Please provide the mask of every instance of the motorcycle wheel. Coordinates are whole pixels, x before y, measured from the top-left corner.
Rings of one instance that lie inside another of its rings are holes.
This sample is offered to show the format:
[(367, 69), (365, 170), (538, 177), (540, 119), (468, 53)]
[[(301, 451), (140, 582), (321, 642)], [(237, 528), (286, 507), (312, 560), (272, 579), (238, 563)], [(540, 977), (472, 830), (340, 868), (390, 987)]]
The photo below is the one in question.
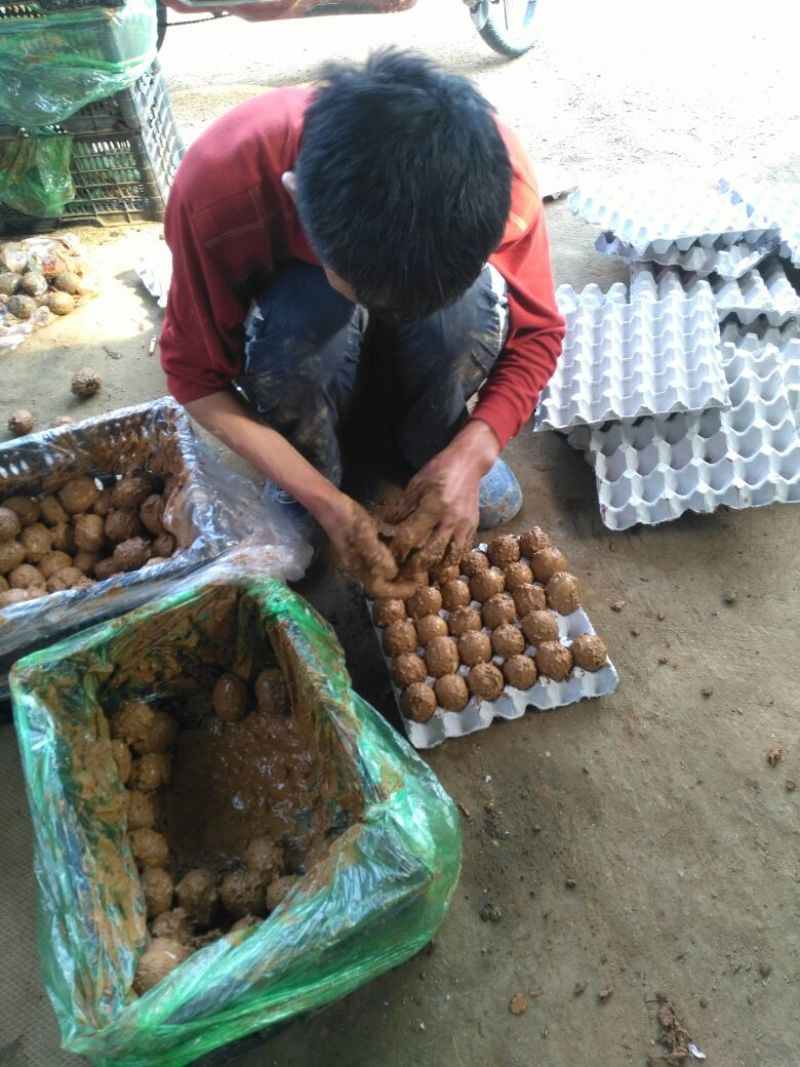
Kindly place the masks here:
[(535, 37), (533, 21), (538, 0), (490, 0), (488, 5), (489, 11), (485, 22), (479, 32), (484, 41), (495, 51), (510, 58), (521, 56), (533, 46)]

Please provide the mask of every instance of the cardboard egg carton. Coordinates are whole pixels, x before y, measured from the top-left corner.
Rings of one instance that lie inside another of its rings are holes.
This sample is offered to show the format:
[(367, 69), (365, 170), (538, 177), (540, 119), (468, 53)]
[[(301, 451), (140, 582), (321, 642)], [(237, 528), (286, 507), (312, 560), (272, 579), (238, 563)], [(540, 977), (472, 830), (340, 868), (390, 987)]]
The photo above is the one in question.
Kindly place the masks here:
[[(432, 718), (423, 724), (406, 718), (402, 710), (402, 689), (392, 679), (391, 685), (407, 737), (417, 749), (434, 748), (449, 739), (465, 736), (485, 729), (497, 718), (509, 720), (522, 717), (528, 709), (553, 710), (587, 699), (608, 695), (618, 687), (619, 673), (609, 658), (598, 671), (590, 672), (574, 666), (567, 680), (560, 682), (541, 676), (529, 690), (518, 690), (507, 686), (496, 701), (481, 700), (472, 695), (463, 711), (453, 712), (437, 707)], [(553, 612), (557, 619), (560, 642), (568, 646), (580, 635), (596, 632), (582, 607), (566, 616)], [(466, 678), (469, 668), (461, 663), (457, 672)], [(528, 644), (524, 654), (535, 655), (536, 647)], [(447, 621), (451, 613), (443, 609), (438, 614)], [(382, 631), (376, 627), (376, 634), (382, 649)], [(492, 662), (500, 668), (502, 657), (494, 656)], [(384, 658), (391, 673), (391, 659), (384, 654)], [(436, 680), (429, 676), (426, 681), (432, 685)], [(473, 601), (471, 606), (480, 609), (479, 602)], [(417, 654), (423, 655), (424, 650), (418, 647)], [(372, 604), (368, 601), (368, 609), (372, 614)], [(484, 551), (487, 545), (481, 544), (479, 548)]]
[(767, 182), (749, 182), (739, 179), (723, 178), (720, 182), (720, 189), (727, 194), (735, 205), (743, 204), (750, 215), (757, 223), (777, 229), (780, 240), (780, 254), (791, 261), (795, 267), (800, 267), (800, 188), (795, 181)]
[[(727, 279), (713, 274), (708, 280), (720, 320), (732, 314), (745, 325), (750, 325), (762, 315), (769, 325), (781, 325), (789, 320), (800, 317), (800, 297), (788, 277), (781, 260), (773, 257), (737, 279)], [(686, 274), (675, 268), (662, 268), (650, 264), (636, 263), (631, 266), (631, 294), (641, 297), (649, 295), (650, 299), (665, 299), (668, 295), (678, 297), (683, 293), (690, 297), (702, 282), (697, 274)]]
[(561, 286), (556, 293), (559, 308), (567, 324), (562, 354), (538, 408), (535, 428), (564, 431), (579, 425), (595, 427), (611, 420), (630, 421), (646, 416), (682, 411), (695, 412), (728, 405), (727, 387), (721, 364), (718, 322), (711, 287), (704, 281), (695, 282), (690, 293), (679, 285), (661, 293), (654, 278), (652, 287), (641, 286), (628, 297), (625, 286), (618, 282), (605, 294), (594, 284), (577, 293), (571, 286)]
[(800, 432), (800, 320), (792, 319), (782, 327), (770, 327), (759, 336), (756, 332), (744, 332), (746, 328), (732, 319), (723, 328), (727, 340), (733, 342), (739, 347), (756, 353), (768, 344), (774, 345), (779, 350), (779, 363), (787, 393), (790, 408)]
[(632, 265), (639, 263), (654, 263), (663, 267), (674, 267), (700, 275), (716, 274), (722, 277), (734, 279), (756, 266), (777, 248), (778, 240), (772, 230), (768, 235), (752, 243), (748, 242), (727, 246), (717, 242), (709, 246), (695, 244), (685, 251), (680, 251), (675, 245), (662, 252), (656, 252), (651, 248), (641, 255), (630, 245), (609, 233), (601, 233), (595, 241), (595, 249), (602, 255), (616, 255)]
[(675, 519), (685, 512), (711, 513), (722, 505), (735, 509), (762, 506), (778, 502), (800, 503), (800, 438), (783, 372), (781, 351), (769, 342), (756, 348), (723, 344), (723, 364), (732, 405), (730, 411), (715, 409), (696, 415), (680, 413), (665, 419), (647, 418), (634, 425), (615, 424), (600, 430), (580, 427), (570, 433), (570, 444), (583, 451), (595, 470), (602, 520), (610, 530), (624, 530), (641, 523), (650, 525)]

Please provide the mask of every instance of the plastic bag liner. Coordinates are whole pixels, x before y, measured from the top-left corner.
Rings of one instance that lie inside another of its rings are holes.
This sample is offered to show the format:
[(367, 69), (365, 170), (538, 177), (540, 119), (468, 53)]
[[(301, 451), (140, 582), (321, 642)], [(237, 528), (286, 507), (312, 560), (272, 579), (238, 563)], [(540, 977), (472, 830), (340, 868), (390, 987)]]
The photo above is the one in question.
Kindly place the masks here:
[(58, 133), (48, 133), (46, 129), (31, 136), (20, 135), (8, 140), (0, 140), (0, 200), (22, 214), (44, 218), (62, 215), (65, 204), (74, 199), (75, 191), (70, 169), (72, 138)]
[[(161, 599), (30, 656), (15, 665), (11, 677), (14, 714), (35, 834), (39, 950), (45, 985), (60, 1022), (64, 1048), (100, 1064), (183, 1065), (222, 1044), (326, 1004), (410, 957), (427, 943), (444, 917), (457, 883), (461, 854), (460, 829), (454, 803), (412, 749), (351, 687), (340, 646), (330, 626), (283, 583), (265, 574), (272, 561), (240, 549), (179, 582)], [(131, 982), (145, 939), (145, 903), (125, 833), (123, 792), (111, 751), (104, 709), (130, 698), (185, 698), (208, 678), (209, 661), (252, 680), (270, 644), (288, 682), (294, 714), (310, 722), (315, 764), (325, 767), (322, 803), (357, 811), (323, 860), (309, 870), (265, 921), (204, 946), (141, 998), (131, 992)]]
[(52, 492), (73, 476), (86, 474), (102, 476), (134, 470), (152, 464), (173, 476), (175, 485), (166, 502), (163, 524), (176, 537), (177, 551), (168, 561), (99, 581), (87, 589), (62, 591), (0, 610), (0, 693), (4, 692), (7, 673), (14, 660), (24, 653), (109, 616), (121, 614), (158, 595), (172, 581), (246, 539), (253, 538), (268, 549), (271, 572), (290, 580), (301, 578), (310, 560), (311, 550), (253, 484), (224, 466), (196, 435), (184, 410), (168, 397), (147, 404), (121, 409), (72, 425), (36, 433), (0, 445), (0, 502), (14, 495)]
[(128, 88), (151, 64), (156, 56), (156, 0), (130, 0), (121, 7), (94, 7), (53, 11), (40, 0), (22, 0), (4, 7), (0, 23), (0, 123), (20, 127), (46, 126), (65, 120), (87, 104)]

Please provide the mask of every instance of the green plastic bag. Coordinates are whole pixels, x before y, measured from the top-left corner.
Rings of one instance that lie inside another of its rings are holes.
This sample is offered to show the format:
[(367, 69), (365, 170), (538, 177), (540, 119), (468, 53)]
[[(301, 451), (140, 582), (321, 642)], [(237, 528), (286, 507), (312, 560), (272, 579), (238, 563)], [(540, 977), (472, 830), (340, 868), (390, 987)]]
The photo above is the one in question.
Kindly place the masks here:
[[(128, 88), (152, 63), (156, 56), (156, 0), (127, 0), (124, 6), (116, 8), (94, 7), (70, 11), (48, 12), (37, 18), (10, 16), (0, 21), (0, 123), (17, 127), (38, 127), (62, 122), (87, 104)], [(37, 8), (38, 0), (30, 0), (31, 9)]]
[[(38, 939), (45, 984), (59, 1020), (65, 1049), (101, 1064), (184, 1065), (222, 1044), (326, 1004), (412, 956), (428, 942), (445, 915), (457, 882), (462, 851), (456, 808), (435, 777), (404, 740), (352, 690), (339, 645), (331, 628), (298, 596), (277, 580), (258, 574), (252, 557), (216, 563), (181, 582), (170, 595), (21, 660), (11, 673), (12, 702), (35, 833), (35, 866), (38, 883)], [(288, 680), (294, 714), (311, 717), (317, 755), (334, 785), (323, 802), (335, 805), (358, 792), (362, 813), (336, 840), (327, 856), (301, 879), (267, 920), (202, 948), (140, 998), (131, 992), (132, 979), (146, 936), (144, 899), (125, 835), (124, 793), (111, 752), (104, 706), (135, 696), (189, 693), (210, 656), (250, 678), (270, 645)]]
[(16, 138), (0, 142), (0, 201), (26, 215), (44, 218), (61, 216), (65, 205), (75, 197), (75, 191), (70, 170), (72, 139), (67, 135), (43, 132), (30, 136), (20, 135)]

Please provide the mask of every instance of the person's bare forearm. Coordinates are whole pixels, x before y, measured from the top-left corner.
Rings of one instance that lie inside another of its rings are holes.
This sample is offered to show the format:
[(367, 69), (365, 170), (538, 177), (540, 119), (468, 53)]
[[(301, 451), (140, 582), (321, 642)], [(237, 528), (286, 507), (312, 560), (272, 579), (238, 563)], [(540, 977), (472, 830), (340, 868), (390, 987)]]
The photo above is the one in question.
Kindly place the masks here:
[(280, 433), (257, 420), (232, 392), (221, 391), (191, 402), (185, 406), (194, 419), (268, 478), (287, 491), (324, 525), (331, 510), (340, 505), (341, 492), (305, 459)]

